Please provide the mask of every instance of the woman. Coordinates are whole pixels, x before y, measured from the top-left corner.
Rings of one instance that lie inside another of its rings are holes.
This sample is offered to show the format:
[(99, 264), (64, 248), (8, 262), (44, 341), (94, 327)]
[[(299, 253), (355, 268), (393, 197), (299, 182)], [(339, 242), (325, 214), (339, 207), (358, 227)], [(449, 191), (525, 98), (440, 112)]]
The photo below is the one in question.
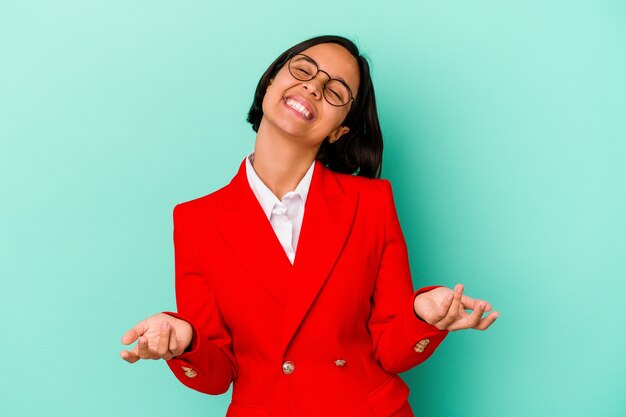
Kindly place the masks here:
[(181, 383), (208, 394), (222, 394), (234, 382), (228, 417), (412, 416), (406, 384), (396, 375), (426, 360), (450, 331), (471, 328), (485, 330), (497, 319), (489, 303), (462, 295), (463, 288), (427, 287), (413, 292), (406, 246), (399, 224), (389, 181), (380, 179), (382, 140), (368, 64), (351, 41), (337, 36), (319, 36), (296, 45), (279, 56), (261, 78), (247, 119), (257, 133), (254, 151), (242, 163), (230, 184), (204, 197), (175, 206), (174, 215), (177, 313), (159, 313), (141, 322), (123, 336), (122, 344), (139, 343), (131, 350), (121, 352), (122, 358), (132, 364), (140, 359), (164, 359)]

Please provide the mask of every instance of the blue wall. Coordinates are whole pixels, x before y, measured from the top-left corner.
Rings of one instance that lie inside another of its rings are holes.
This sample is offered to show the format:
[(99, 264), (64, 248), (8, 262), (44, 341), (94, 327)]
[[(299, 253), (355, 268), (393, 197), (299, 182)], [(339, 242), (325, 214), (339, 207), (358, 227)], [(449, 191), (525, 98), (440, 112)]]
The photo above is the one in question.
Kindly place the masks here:
[(619, 1), (413, 1), (379, 2), (321, 0), (313, 3), (239, 1), (234, 3), (127, 1), (28, 1), (4, 1), (0, 6), (0, 284), (0, 416), (223, 416), (230, 396), (207, 397), (182, 387), (160, 361), (128, 365), (118, 357), (122, 333), (142, 317), (174, 307), (171, 209), (177, 203), (206, 194), (227, 183), (254, 142), (254, 133), (244, 121), (258, 78), (273, 59), (287, 47), (310, 36), (332, 32), (354, 38), (371, 59), (382, 126), (386, 142), (383, 175), (392, 182), (410, 253), (415, 285), (465, 283), (467, 293), (490, 300), (502, 315), (490, 331), (453, 332), (429, 362), (405, 374), (416, 415), (438, 417), (625, 416), (626, 346), (623, 321), (626, 268), (626, 3)]

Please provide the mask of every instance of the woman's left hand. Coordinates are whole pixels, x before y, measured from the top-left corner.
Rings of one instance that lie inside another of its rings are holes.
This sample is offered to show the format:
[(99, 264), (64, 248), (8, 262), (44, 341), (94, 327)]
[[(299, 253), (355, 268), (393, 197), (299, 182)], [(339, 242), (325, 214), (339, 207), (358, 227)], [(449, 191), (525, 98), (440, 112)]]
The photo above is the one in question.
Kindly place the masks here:
[[(418, 295), (415, 299), (414, 304), (415, 313), (425, 321), (441, 330), (456, 331), (456, 330), (469, 329), (486, 330), (498, 317), (499, 313), (495, 311), (491, 311), (487, 316), (482, 317), (484, 313), (492, 310), (492, 306), (488, 302), (471, 298), (463, 295), (463, 284), (457, 284), (453, 290), (445, 287), (439, 287)], [(465, 310), (473, 310), (470, 314)]]

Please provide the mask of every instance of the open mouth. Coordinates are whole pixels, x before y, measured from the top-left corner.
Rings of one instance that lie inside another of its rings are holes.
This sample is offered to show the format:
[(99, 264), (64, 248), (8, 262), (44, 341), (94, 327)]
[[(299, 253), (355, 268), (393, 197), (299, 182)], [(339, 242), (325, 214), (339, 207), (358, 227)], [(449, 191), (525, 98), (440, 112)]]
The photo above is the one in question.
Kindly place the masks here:
[(299, 102), (293, 99), (289, 98), (285, 99), (285, 104), (295, 110), (308, 120), (312, 120), (313, 119), (313, 115), (306, 108), (306, 107)]

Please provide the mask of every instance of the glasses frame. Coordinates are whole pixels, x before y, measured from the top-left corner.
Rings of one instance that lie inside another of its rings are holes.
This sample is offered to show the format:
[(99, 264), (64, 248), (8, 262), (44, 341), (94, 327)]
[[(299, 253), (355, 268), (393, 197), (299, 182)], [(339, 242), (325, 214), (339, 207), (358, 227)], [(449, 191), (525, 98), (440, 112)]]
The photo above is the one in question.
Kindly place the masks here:
[[(327, 75), (328, 79), (323, 85), (323, 95), (325, 100), (331, 105), (335, 107), (343, 107), (349, 104), (354, 101), (353, 93), (349, 86), (342, 80), (336, 79), (331, 77), (329, 73), (319, 68), (317, 62), (310, 57), (306, 55), (301, 53), (297, 53), (289, 56), (287, 65), (290, 75), (295, 79), (299, 81), (310, 81), (316, 78), (319, 73), (321, 72)], [(334, 104), (330, 102), (326, 95), (326, 84), (331, 81), (337, 81), (343, 84), (347, 89), (350, 95), (349, 99), (346, 103), (342, 104)], [(317, 71), (312, 77), (303, 79), (296, 76), (292, 71), (291, 66), (292, 60), (299, 56), (304, 57), (312, 64), (317, 68)]]

